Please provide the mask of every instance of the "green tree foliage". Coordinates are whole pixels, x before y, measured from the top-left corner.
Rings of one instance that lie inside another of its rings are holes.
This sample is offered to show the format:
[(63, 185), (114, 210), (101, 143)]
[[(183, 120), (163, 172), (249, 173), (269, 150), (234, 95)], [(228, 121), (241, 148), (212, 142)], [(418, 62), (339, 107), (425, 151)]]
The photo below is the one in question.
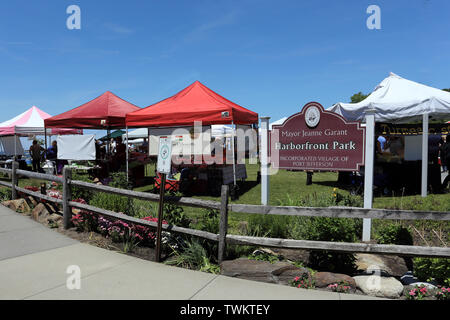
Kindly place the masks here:
[(369, 96), (362, 93), (363, 92), (359, 92), (351, 96), (351, 103), (357, 103), (362, 101)]

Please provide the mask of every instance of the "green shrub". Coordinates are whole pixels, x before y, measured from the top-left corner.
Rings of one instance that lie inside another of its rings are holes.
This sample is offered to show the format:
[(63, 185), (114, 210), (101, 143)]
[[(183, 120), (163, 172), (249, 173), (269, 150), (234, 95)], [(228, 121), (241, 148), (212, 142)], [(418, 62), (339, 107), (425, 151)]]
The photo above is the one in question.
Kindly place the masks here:
[[(72, 186), (71, 190), (72, 194), (72, 199), (82, 199), (89, 203), (93, 196), (94, 192), (86, 188)], [(76, 180), (84, 182), (92, 183), (92, 182), (88, 175), (84, 174), (80, 174), (76, 172), (72, 172), (72, 180)]]
[[(346, 242), (356, 242), (361, 237), (362, 227), (362, 219), (337, 218), (315, 217), (297, 217), (292, 220), (290, 236), (294, 239), (299, 239), (319, 241)], [(355, 270), (355, 258), (353, 254), (329, 252), (327, 251), (311, 251), (309, 261), (309, 266), (314, 269), (335, 272), (350, 273)]]
[(411, 232), (410, 227), (405, 227), (398, 223), (391, 223), (387, 224), (384, 224), (379, 227), (375, 234), (375, 238), (378, 244), (383, 244), (409, 245), (413, 245), (413, 238)]
[(414, 258), (413, 261), (414, 270), (414, 274), (419, 280), (424, 281), (428, 281), (430, 278), (442, 285), (449, 285), (450, 277), (450, 258)]
[(186, 243), (179, 251), (174, 251), (175, 257), (171, 259), (164, 262), (169, 265), (175, 265), (181, 267), (213, 273), (219, 273), (220, 269), (218, 266), (213, 265), (210, 261), (207, 251), (198, 240), (192, 240)]
[(254, 214), (249, 217), (248, 222), (248, 235), (255, 236), (263, 237), (280, 238), (289, 238), (289, 231), (291, 227), (291, 222), (292, 218), (288, 216), (266, 215)]
[(96, 192), (90, 201), (89, 204), (93, 206), (116, 212), (121, 212), (126, 214), (130, 216), (134, 216), (134, 212), (132, 202), (128, 197), (105, 193), (103, 192)]
[(1, 202), (13, 199), (12, 198), (12, 193), (10, 189), (8, 188), (1, 188), (0, 191), (0, 202)]
[(165, 204), (164, 202), (163, 219), (165, 220), (171, 225), (172, 225), (189, 228), (191, 222), (187, 215), (185, 213), (183, 208), (182, 207), (172, 203), (166, 202)]
[(219, 234), (219, 211), (214, 209), (205, 209), (203, 212), (200, 223), (197, 225), (199, 229), (205, 231), (217, 234), (218, 232)]

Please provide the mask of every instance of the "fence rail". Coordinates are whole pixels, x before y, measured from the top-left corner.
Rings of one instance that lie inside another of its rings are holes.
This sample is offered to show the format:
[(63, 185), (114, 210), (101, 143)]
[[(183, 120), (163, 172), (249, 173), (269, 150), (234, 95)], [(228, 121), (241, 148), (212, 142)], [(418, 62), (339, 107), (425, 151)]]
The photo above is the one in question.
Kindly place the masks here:
[[(361, 218), (382, 219), (450, 221), (450, 212), (438, 212), (403, 210), (370, 209), (341, 207), (316, 208), (308, 207), (251, 205), (245, 204), (229, 204), (229, 187), (224, 185), (222, 189), (221, 202), (181, 197), (165, 196), (165, 201), (187, 206), (220, 210), (219, 234), (193, 229), (169, 225), (163, 225), (163, 229), (171, 232), (199, 237), (212, 241), (218, 242), (218, 257), (219, 263), (224, 259), (226, 244), (265, 246), (269, 247), (314, 250), (321, 250), (354, 253), (364, 253), (387, 254), (403, 256), (428, 257), (450, 257), (450, 249), (446, 247), (436, 247), (393, 245), (385, 245), (365, 243), (353, 243), (286, 239), (255, 237), (228, 234), (228, 213), (244, 213), (277, 215), (343, 218)], [(68, 166), (64, 168), (62, 177), (31, 172), (17, 169), (17, 163), (13, 163), (12, 169), (0, 168), (0, 172), (10, 174), (12, 183), (0, 181), (0, 185), (12, 188), (12, 199), (17, 198), (17, 191), (48, 201), (63, 205), (63, 219), (65, 228), (69, 228), (73, 208), (90, 211), (101, 215), (152, 228), (157, 228), (157, 223), (144, 220), (78, 202), (71, 201), (71, 188), (74, 186), (96, 191), (110, 193), (155, 202), (159, 201), (159, 195), (111, 187), (84, 182), (71, 179), (71, 172)], [(63, 199), (58, 199), (22, 188), (18, 186), (18, 176), (28, 177), (57, 182), (63, 184)]]

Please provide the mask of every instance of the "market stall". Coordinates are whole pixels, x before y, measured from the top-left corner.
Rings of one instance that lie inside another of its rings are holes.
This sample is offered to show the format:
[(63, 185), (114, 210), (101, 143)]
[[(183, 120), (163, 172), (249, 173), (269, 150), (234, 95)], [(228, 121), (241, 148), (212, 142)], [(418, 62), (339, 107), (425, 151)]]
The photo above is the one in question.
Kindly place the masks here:
[(25, 156), (25, 151), (20, 140), (20, 137), (28, 137), (29, 139), (33, 139), (37, 136), (51, 136), (72, 134), (82, 134), (82, 130), (65, 129), (57, 127), (49, 129), (46, 131), (44, 127), (44, 120), (49, 118), (52, 116), (33, 105), (31, 108), (15, 117), (0, 124), (0, 140), (1, 148), (5, 157), (14, 156), (19, 162), (20, 168), (26, 168), (25, 159), (17, 159), (21, 156)]
[[(73, 128), (82, 129), (107, 130), (107, 140), (110, 140), (110, 129), (122, 129), (126, 127), (125, 120), (126, 113), (132, 112), (140, 109), (140, 108), (122, 99), (111, 92), (108, 91), (98, 97), (80, 106), (45, 120), (45, 128)], [(99, 158), (100, 153), (98, 144), (96, 147), (96, 164), (102, 168), (95, 173), (101, 177), (107, 176), (110, 170), (118, 170), (122, 167), (127, 167), (127, 156), (126, 148), (121, 142), (119, 138), (117, 141), (117, 150), (114, 154), (111, 150), (110, 143), (106, 144), (107, 148), (104, 158)], [(121, 137), (120, 132), (117, 137)]]
[[(157, 143), (161, 136), (172, 136), (173, 145), (172, 158), (173, 176), (186, 183), (186, 189), (181, 182), (179, 187), (186, 192), (193, 191), (205, 192), (224, 183), (236, 185), (237, 179), (246, 179), (245, 164), (237, 164), (236, 153), (236, 142), (235, 131), (231, 129), (232, 136), (222, 140), (211, 137), (211, 125), (230, 125), (234, 127), (247, 126), (250, 130), (258, 121), (258, 114), (240, 106), (221, 96), (197, 81), (173, 96), (143, 109), (126, 115), (126, 123), (128, 128), (149, 128), (149, 155), (156, 155)], [(202, 148), (195, 148), (196, 143), (200, 141), (207, 141)], [(219, 161), (210, 161), (213, 154)], [(222, 154), (216, 154), (214, 150), (221, 150)], [(226, 152), (227, 148), (231, 152)]]
[[(355, 121), (364, 121), (368, 110), (373, 110), (376, 124), (377, 146), (374, 184), (378, 179), (388, 179), (398, 184), (399, 182), (404, 186), (414, 188), (418, 181), (422, 181), (420, 187), (422, 196), (426, 196), (430, 180), (435, 175), (437, 164), (429, 146), (429, 139), (432, 143), (439, 140), (442, 135), (448, 134), (448, 130), (440, 131), (432, 130), (430, 120), (442, 123), (448, 120), (450, 116), (450, 93), (405, 79), (393, 73), (383, 80), (367, 98), (358, 103), (337, 103), (328, 109), (341, 115), (348, 120)], [(387, 130), (389, 125), (401, 125), (405, 124), (403, 130)], [(408, 130), (406, 124), (414, 124), (414, 130)], [(421, 177), (414, 173), (422, 171)]]

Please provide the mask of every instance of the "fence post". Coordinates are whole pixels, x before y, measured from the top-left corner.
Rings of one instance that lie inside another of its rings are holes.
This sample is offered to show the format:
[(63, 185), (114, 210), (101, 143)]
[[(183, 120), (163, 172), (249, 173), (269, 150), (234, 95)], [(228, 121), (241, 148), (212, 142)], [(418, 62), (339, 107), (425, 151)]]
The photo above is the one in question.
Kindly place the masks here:
[(12, 164), (12, 171), (11, 175), (12, 179), (12, 200), (16, 200), (17, 198), (17, 192), (16, 187), (18, 184), (18, 179), (16, 171), (18, 167), (18, 163), (15, 161), (13, 161)]
[(222, 185), (221, 194), (220, 220), (219, 227), (219, 236), (218, 255), (218, 259), (219, 265), (223, 261), (225, 253), (226, 245), (226, 238), (228, 226), (228, 209), (229, 189), (229, 185)]
[(68, 166), (64, 166), (63, 171), (63, 221), (64, 229), (68, 229), (69, 228), (71, 223), (72, 211), (70, 205), (69, 207), (69, 202), (72, 196), (71, 187), (70, 181), (72, 177), (72, 173), (70, 168)]

